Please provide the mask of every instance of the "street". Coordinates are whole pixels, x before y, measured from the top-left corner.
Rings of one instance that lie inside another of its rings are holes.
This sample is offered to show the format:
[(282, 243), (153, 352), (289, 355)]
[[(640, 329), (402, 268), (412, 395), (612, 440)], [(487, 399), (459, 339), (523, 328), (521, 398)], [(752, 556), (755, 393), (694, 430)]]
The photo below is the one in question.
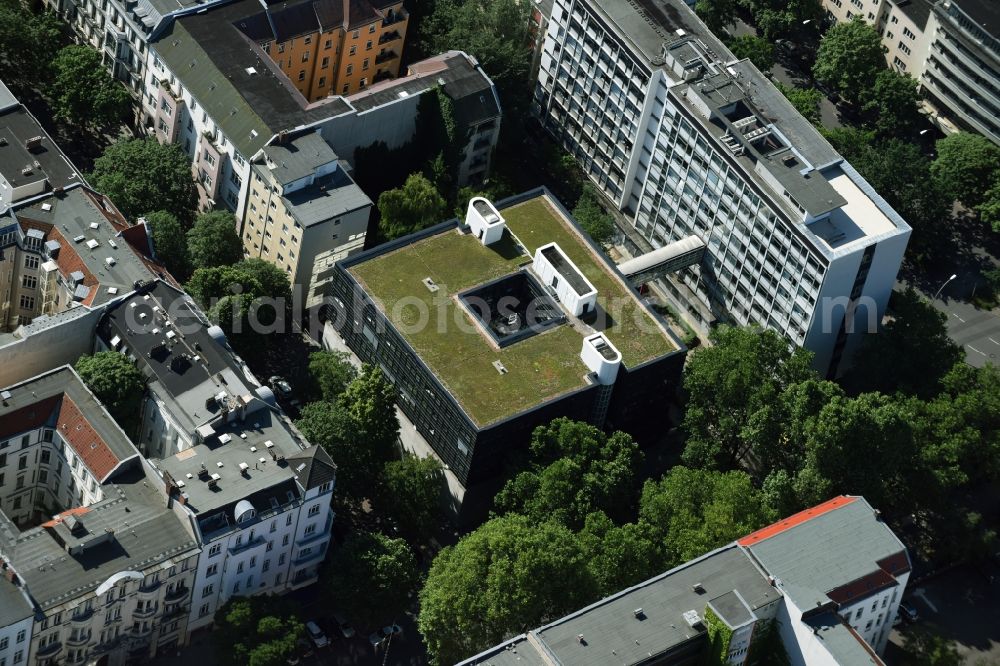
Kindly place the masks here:
[[(918, 662), (905, 649), (906, 639), (915, 632), (925, 630), (953, 641), (965, 664), (972, 666), (983, 666), (1000, 663), (1000, 592), (1000, 567), (990, 565), (983, 567), (963, 566), (934, 577), (920, 584), (908, 587), (907, 599), (916, 609), (921, 618), (913, 625), (904, 625), (892, 631), (884, 659), (889, 666), (904, 666)], [(992, 574), (993, 581), (987, 577)]]

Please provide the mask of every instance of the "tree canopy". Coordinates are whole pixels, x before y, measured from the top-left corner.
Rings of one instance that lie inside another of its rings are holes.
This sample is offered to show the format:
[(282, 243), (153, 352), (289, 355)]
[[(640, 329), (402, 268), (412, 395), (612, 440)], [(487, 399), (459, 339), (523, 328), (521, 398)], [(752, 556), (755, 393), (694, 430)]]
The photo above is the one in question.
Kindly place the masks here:
[(431, 181), (421, 174), (411, 174), (402, 187), (383, 192), (378, 199), (378, 208), (381, 214), (380, 234), (388, 240), (406, 235), (444, 221), (447, 209), (447, 202)]
[(775, 48), (773, 42), (753, 35), (742, 35), (729, 40), (726, 44), (738, 59), (748, 58), (762, 73), (768, 73), (775, 64)]
[(559, 417), (547, 425), (537, 427), (533, 433), (530, 447), (532, 461), (529, 469), (518, 474), (505, 485), (495, 498), (497, 511), (521, 513), (537, 521), (552, 519), (574, 529), (580, 529), (588, 515), (595, 511), (601, 511), (622, 519), (630, 512), (636, 488), (636, 474), (642, 457), (635, 442), (625, 433), (617, 432), (609, 436), (595, 426)]
[(985, 202), (987, 192), (1000, 178), (1000, 147), (982, 135), (969, 132), (960, 132), (939, 140), (936, 144), (937, 156), (931, 165), (931, 171), (944, 190), (952, 199), (960, 201), (967, 206), (975, 207)]
[(384, 377), (379, 367), (366, 366), (361, 373), (334, 402), (320, 401), (309, 403), (303, 408), (296, 424), (310, 442), (324, 447), (338, 466), (338, 498), (348, 503), (376, 497), (382, 485), (384, 466), (395, 452), (399, 426), (395, 411), (395, 396), (393, 387)]
[(524, 516), (510, 515), (490, 520), (452, 546), (443, 549), (434, 560), (420, 595), (419, 628), (434, 664), (452, 664), (510, 636), (558, 617), (591, 601), (597, 591), (584, 551), (575, 535), (565, 527), (553, 522), (539, 523)]
[(105, 127), (124, 118), (131, 108), (131, 98), (125, 87), (111, 77), (104, 66), (100, 54), (88, 45), (69, 45), (59, 50), (52, 61), (51, 66), (53, 75), (49, 87), (54, 113), (66, 122), (97, 128)]
[(689, 396), (683, 424), (688, 437), (683, 457), (685, 464), (712, 469), (728, 469), (755, 459), (750, 432), (763, 426), (761, 421), (770, 411), (782, 391), (792, 384), (812, 377), (810, 353), (800, 348), (791, 349), (787, 341), (773, 331), (747, 328), (721, 327), (712, 333), (713, 346), (700, 349), (690, 355), (684, 378), (684, 387)]
[(271, 595), (246, 597), (234, 597), (216, 612), (213, 635), (217, 663), (226, 666), (285, 666), (289, 658), (295, 654), (298, 639), (304, 636), (304, 626), (297, 618), (290, 604), (284, 599)]
[(775, 79), (774, 84), (788, 99), (795, 108), (805, 119), (814, 124), (818, 124), (821, 120), (819, 104), (823, 98), (823, 94), (818, 90), (812, 87), (804, 88), (786, 85)]
[(66, 25), (53, 13), (46, 11), (35, 13), (19, 0), (1, 0), (0, 5), (0, 78), (9, 82), (17, 80), (27, 85), (36, 85), (41, 82), (48, 80), (51, 55), (59, 52), (62, 41), (61, 36)]
[(432, 456), (421, 458), (406, 453), (402, 459), (388, 462), (384, 469), (384, 481), (385, 491), (380, 500), (387, 514), (393, 518), (401, 533), (413, 543), (427, 543), (441, 526), (441, 504), (445, 481), (441, 464)]
[(322, 580), (323, 589), (333, 605), (362, 627), (376, 628), (396, 621), (411, 606), (410, 598), (417, 590), (420, 580), (420, 575), (415, 558), (407, 543), (401, 539), (393, 539), (378, 533), (359, 532), (352, 535), (338, 548), (330, 554)]
[(166, 211), (155, 211), (145, 216), (152, 240), (154, 253), (157, 259), (163, 263), (175, 278), (182, 281), (187, 279), (190, 273), (190, 264), (186, 239), (182, 225), (174, 215)]
[(529, 77), (531, 54), (525, 45), (529, 43), (529, 5), (515, 0), (436, 0), (430, 13), (422, 17), (420, 27), (422, 37), (421, 50), (428, 55), (441, 53), (453, 49), (462, 50), (475, 57), (494, 82), (507, 108), (522, 108), (528, 96), (526, 82)]
[(89, 179), (96, 189), (107, 195), (127, 218), (134, 220), (152, 211), (166, 211), (175, 215), (182, 224), (189, 224), (193, 217), (197, 199), (190, 161), (180, 146), (175, 144), (161, 144), (153, 138), (122, 140), (111, 145), (96, 161)]
[(725, 27), (734, 24), (737, 14), (736, 0), (698, 0), (695, 4), (695, 10), (698, 15), (712, 31), (713, 33), (721, 34)]
[(287, 274), (269, 262), (255, 258), (230, 265), (196, 269), (185, 288), (206, 311), (209, 317), (223, 329), (237, 352), (249, 358), (266, 353), (272, 344), (281, 344), (280, 336), (272, 335), (287, 332), (289, 312), (291, 307), (291, 288)]
[(774, 521), (777, 517), (766, 505), (760, 491), (754, 487), (748, 474), (738, 471), (723, 472), (691, 469), (683, 466), (673, 467), (660, 481), (647, 481), (643, 489), (640, 504), (640, 521), (649, 527), (652, 534), (660, 536), (668, 568), (694, 558), (752, 532)]
[(978, 205), (977, 210), (981, 220), (992, 228), (994, 232), (1000, 233), (1000, 174), (998, 174), (989, 190), (987, 190), (983, 197), (983, 201)]
[(877, 74), (871, 87), (863, 92), (860, 98), (862, 112), (866, 117), (866, 124), (874, 130), (879, 137), (902, 137), (911, 136), (917, 129), (923, 119), (920, 108), (919, 84), (910, 76), (892, 69), (884, 69)]
[(580, 225), (591, 237), (596, 242), (602, 244), (610, 242), (614, 234), (615, 228), (613, 219), (601, 205), (598, 192), (588, 184), (584, 186), (583, 191), (572, 214)]
[(102, 351), (94, 354), (81, 356), (77, 361), (74, 367), (86, 385), (105, 406), (127, 435), (134, 437), (139, 427), (142, 401), (146, 383), (141, 371), (122, 354), (114, 351)]
[[(894, 295), (892, 302), (892, 317), (881, 331), (867, 335), (863, 344), (855, 356), (849, 382), (855, 390), (889, 393), (899, 391), (925, 399), (933, 398), (941, 389), (940, 382), (956, 363), (964, 359), (964, 351), (949, 338), (946, 323), (947, 317), (911, 288)], [(913, 359), (920, 359), (920, 363), (914, 363)]]
[(216, 210), (198, 215), (193, 225), (187, 232), (187, 242), (189, 258), (193, 269), (208, 268), (238, 263), (244, 258), (242, 241), (236, 231), (236, 221), (232, 213), (222, 210)]
[(358, 376), (358, 372), (350, 362), (348, 352), (320, 350), (310, 354), (308, 367), (310, 376), (318, 388), (321, 400), (332, 402), (337, 400), (344, 392), (349, 384)]
[(859, 16), (853, 20), (835, 25), (822, 37), (813, 69), (813, 74), (817, 80), (833, 89), (845, 100), (854, 104), (859, 103), (880, 72), (885, 69), (885, 63), (880, 36), (874, 28), (863, 21)]

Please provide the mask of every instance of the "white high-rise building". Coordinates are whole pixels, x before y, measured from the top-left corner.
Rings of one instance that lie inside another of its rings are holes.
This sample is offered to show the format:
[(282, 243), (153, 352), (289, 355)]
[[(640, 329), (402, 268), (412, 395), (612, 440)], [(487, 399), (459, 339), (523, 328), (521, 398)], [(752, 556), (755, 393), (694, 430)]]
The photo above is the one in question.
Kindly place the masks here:
[(828, 16), (835, 21), (848, 21), (859, 17), (875, 28), (882, 38), (888, 65), (919, 80), (927, 109), (942, 131), (950, 133), (963, 129), (980, 133), (1000, 144), (1000, 4), (993, 0), (821, 0)]
[(683, 2), (555, 0), (544, 44), (534, 104), (542, 123), (580, 163), (588, 175), (622, 213), (627, 247), (637, 255), (694, 237), (706, 246), (700, 260), (665, 279), (670, 298), (703, 334), (719, 322), (768, 327), (815, 353), (815, 368), (835, 376), (865, 330), (876, 326), (884, 310), (910, 234), (910, 227), (748, 61), (738, 61)]

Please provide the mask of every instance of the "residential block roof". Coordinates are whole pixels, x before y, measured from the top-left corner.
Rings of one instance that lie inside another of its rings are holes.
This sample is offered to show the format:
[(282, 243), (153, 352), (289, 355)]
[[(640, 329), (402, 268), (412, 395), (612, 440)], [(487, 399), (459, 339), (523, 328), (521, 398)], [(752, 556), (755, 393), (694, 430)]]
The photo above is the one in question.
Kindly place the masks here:
[(0, 214), (0, 228), (17, 224), (26, 235), (33, 230), (40, 233), (43, 241), (53, 241), (59, 245), (50, 255), (65, 283), (75, 285), (80, 291), (76, 300), (87, 306), (100, 305), (132, 290), (137, 281), (151, 281), (159, 275), (166, 275), (165, 269), (150, 258), (142, 256), (122, 234), (132, 228), (108, 199), (85, 186), (76, 184), (60, 192), (40, 195), (17, 203), (4, 214)]
[(56, 430), (67, 441), (95, 478), (102, 482), (123, 462), (139, 455), (135, 447), (74, 370), (65, 366), (5, 389), (10, 395), (0, 403), (0, 438), (11, 438), (27, 431), (47, 426)]
[(905, 547), (864, 498), (855, 496), (840, 496), (806, 511), (797, 514), (742, 539), (738, 543), (747, 549), (762, 566), (780, 579), (780, 583), (799, 608), (811, 608), (833, 601), (842, 604), (870, 595), (887, 586), (895, 584), (895, 577), (911, 569)]
[[(437, 226), (432, 232), (345, 261), (343, 265), (368, 293), (474, 422), (482, 427), (588, 385), (588, 370), (580, 358), (583, 336), (600, 329), (622, 353), (624, 365), (630, 369), (679, 349), (656, 315), (649, 310), (600, 250), (586, 240), (574, 222), (548, 194), (539, 192), (521, 202), (497, 205), (508, 226), (503, 240), (488, 247), (460, 229), (457, 220)], [(593, 320), (569, 322), (499, 349), (478, 329), (454, 295), (519, 271), (529, 264), (536, 248), (555, 241), (598, 291), (599, 315)], [(413, 303), (421, 303), (429, 318), (424, 326), (413, 326), (420, 315)], [(432, 293), (423, 282), (428, 277), (439, 289)], [(494, 361), (502, 363), (506, 374), (498, 373)]]
[[(168, 507), (161, 483), (144, 463), (136, 448), (71, 367), (64, 366), (7, 388), (0, 407), (0, 437), (10, 437), (45, 425), (58, 431), (102, 487), (103, 499), (91, 505), (68, 508), (41, 525), (22, 531), (0, 510), (0, 552), (33, 600), (44, 610), (89, 592), (117, 572), (144, 569), (177, 556), (186, 557), (196, 546), (192, 536)], [(0, 589), (0, 617), (7, 610), (4, 605), (5, 593)]]
[(32, 115), (0, 81), (0, 213), (15, 201), (14, 189), (34, 184), (35, 194), (83, 181), (78, 171)]

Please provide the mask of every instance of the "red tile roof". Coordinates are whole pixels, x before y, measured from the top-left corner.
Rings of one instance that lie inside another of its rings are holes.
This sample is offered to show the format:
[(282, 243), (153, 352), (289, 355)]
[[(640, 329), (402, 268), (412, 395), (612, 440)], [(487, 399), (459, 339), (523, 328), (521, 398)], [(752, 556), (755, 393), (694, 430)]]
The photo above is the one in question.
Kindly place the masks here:
[(839, 496), (823, 503), (795, 514), (773, 524), (756, 531), (738, 540), (737, 543), (742, 546), (750, 546), (784, 532), (813, 518), (825, 514), (854, 502), (858, 498), (847, 496)]
[(100, 437), (77, 407), (73, 400), (67, 395), (63, 393), (58, 422), (58, 430), (63, 438), (70, 444), (83, 461), (87, 467), (99, 481), (103, 481), (107, 476), (121, 461), (112, 451), (106, 442)]
[(60, 402), (60, 396), (54, 396), (42, 400), (5, 414), (0, 421), (0, 438), (4, 438), (41, 427), (49, 418)]
[(99, 282), (97, 278), (87, 267), (81, 256), (76, 251), (71, 240), (65, 238), (56, 227), (50, 227), (47, 237), (60, 243), (60, 250), (55, 261), (64, 278), (69, 279), (70, 274), (76, 271), (82, 272), (84, 276), (83, 285), (90, 288), (90, 292), (84, 301), (84, 305), (90, 305), (99, 290)]
[(62, 513), (56, 515), (53, 519), (41, 524), (42, 527), (51, 528), (61, 523), (66, 518), (70, 516), (84, 515), (90, 511), (90, 507), (76, 507), (62, 512)]

